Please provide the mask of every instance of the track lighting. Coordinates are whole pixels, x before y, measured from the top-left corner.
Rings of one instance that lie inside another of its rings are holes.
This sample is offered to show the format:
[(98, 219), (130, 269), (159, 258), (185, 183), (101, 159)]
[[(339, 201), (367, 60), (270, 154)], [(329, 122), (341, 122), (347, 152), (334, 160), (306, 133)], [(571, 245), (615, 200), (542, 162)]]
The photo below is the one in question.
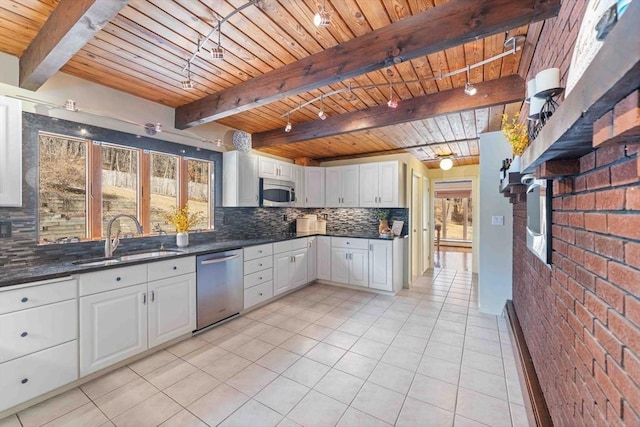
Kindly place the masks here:
[(315, 26), (319, 28), (325, 28), (329, 26), (331, 21), (330, 13), (326, 9), (325, 0), (323, 0), (322, 6), (319, 10), (314, 16), (313, 21)]
[(466, 69), (467, 77), (467, 81), (465, 85), (464, 93), (469, 96), (473, 96), (477, 93), (477, 89), (471, 84), (470, 79), (470, 66), (467, 66), (467, 71)]
[(219, 22), (217, 28), (218, 26), (218, 39), (217, 46), (212, 48), (210, 52), (211, 54), (212, 59), (223, 59), (224, 57), (224, 50), (221, 46), (221, 22)]
[(292, 130), (292, 126), (290, 121), (290, 117), (288, 113), (287, 118), (287, 123), (284, 130), (288, 133), (289, 132)]
[(390, 92), (389, 99), (387, 103), (388, 107), (392, 108), (393, 109), (397, 108), (399, 103), (397, 99), (394, 99), (393, 94), (392, 83), (390, 83)]
[(191, 79), (190, 68), (190, 63), (189, 61), (187, 68), (187, 80), (182, 81), (181, 84), (183, 89), (185, 90), (189, 90), (194, 88), (194, 83)]
[(320, 110), (318, 113), (318, 115), (321, 120), (325, 120), (327, 117), (327, 116), (323, 110), (323, 98), (321, 95), (320, 99), (321, 107), (320, 105)]

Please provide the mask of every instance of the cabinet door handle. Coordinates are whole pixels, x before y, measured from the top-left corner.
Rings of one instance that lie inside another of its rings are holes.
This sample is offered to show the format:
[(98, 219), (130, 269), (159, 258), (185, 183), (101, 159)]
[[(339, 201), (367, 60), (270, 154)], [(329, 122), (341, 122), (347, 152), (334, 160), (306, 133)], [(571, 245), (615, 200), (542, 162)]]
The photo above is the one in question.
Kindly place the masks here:
[(155, 300), (155, 291), (152, 290), (151, 293), (151, 302), (154, 302)]
[(28, 298), (27, 297), (23, 297), (21, 300), (22, 303), (24, 303), (28, 302)]
[(147, 300), (147, 296), (146, 293), (143, 293), (143, 305), (146, 305)]
[(369, 250), (372, 251), (373, 250), (373, 246), (371, 243), (369, 246)]
[(346, 252), (345, 257), (348, 261), (349, 257), (349, 254), (347, 253)]
[(25, 332), (22, 332), (20, 336), (24, 338), (25, 336), (26, 338), (28, 334), (25, 330)]

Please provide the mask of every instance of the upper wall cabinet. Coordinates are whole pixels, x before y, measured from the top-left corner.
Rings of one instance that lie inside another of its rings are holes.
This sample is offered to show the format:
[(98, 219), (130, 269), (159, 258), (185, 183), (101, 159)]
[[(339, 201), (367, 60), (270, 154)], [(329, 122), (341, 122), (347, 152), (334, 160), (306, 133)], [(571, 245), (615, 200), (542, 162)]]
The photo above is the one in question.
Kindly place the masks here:
[(22, 140), (21, 101), (1, 96), (0, 97), (0, 206), (7, 207), (20, 207), (22, 204)]
[(254, 155), (237, 151), (223, 152), (223, 207), (259, 207), (258, 157)]
[(259, 156), (259, 178), (267, 178), (288, 181), (293, 181), (294, 177), (294, 164), (281, 161), (267, 157)]
[(399, 162), (395, 161), (386, 161), (388, 162), (369, 163), (360, 165), (360, 174), (359, 178), (360, 184), (360, 207), (382, 207), (386, 208), (403, 207), (404, 199), (404, 177), (400, 176), (404, 171), (404, 167), (401, 171)]
[(326, 177), (326, 185), (325, 189), (326, 199), (326, 207), (359, 207), (359, 169), (358, 165), (327, 167), (325, 171)]
[(308, 207), (318, 208), (325, 207), (325, 167), (305, 167), (305, 206)]

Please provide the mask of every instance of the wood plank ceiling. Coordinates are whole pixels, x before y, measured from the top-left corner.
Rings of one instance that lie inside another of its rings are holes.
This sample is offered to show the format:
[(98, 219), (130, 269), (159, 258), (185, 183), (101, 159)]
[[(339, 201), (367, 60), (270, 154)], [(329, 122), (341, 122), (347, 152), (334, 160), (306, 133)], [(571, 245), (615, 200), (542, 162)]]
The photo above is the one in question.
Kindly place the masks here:
[[(233, 86), (426, 10), (444, 4), (449, 0), (326, 0), (326, 8), (331, 11), (331, 26), (317, 29), (311, 19), (323, 2), (316, 0), (262, 0), (258, 5), (246, 8), (221, 26), (221, 44), (225, 51), (224, 60), (212, 60), (208, 51), (218, 41), (215, 33), (190, 66), (195, 89), (185, 91), (180, 85), (187, 75), (182, 71), (200, 39), (210, 32), (219, 17), (227, 16), (247, 0), (130, 0), (128, 4), (62, 68), (63, 72), (172, 107), (180, 106)], [(389, 84), (393, 82), (393, 93), (400, 101), (455, 88), (463, 88), (466, 82), (466, 73), (425, 82), (406, 84), (402, 82), (434, 77), (466, 67), (508, 50), (503, 45), (507, 36), (530, 35), (524, 50), (470, 70), (470, 80), (474, 84), (515, 74), (528, 67), (527, 50), (534, 48), (536, 24), (517, 28), (414, 59), (226, 117), (217, 121), (232, 128), (254, 133), (284, 128), (288, 111), (302, 103), (337, 89), (377, 84), (384, 85), (370, 90), (357, 89), (323, 99), (324, 111), (330, 116), (352, 112), (386, 104), (389, 98)], [(369, 154), (385, 154), (386, 150), (408, 151), (431, 167), (437, 167), (439, 154), (455, 153), (455, 166), (479, 163), (478, 133), (499, 130), (502, 114), (520, 111), (521, 101), (508, 104), (462, 112), (454, 112), (411, 122), (260, 149), (265, 152), (293, 159), (303, 157), (325, 160)], [(4, 0), (0, 5), (0, 51), (20, 58), (60, 0)], [(315, 103), (289, 115), (292, 124), (318, 120), (319, 103)]]

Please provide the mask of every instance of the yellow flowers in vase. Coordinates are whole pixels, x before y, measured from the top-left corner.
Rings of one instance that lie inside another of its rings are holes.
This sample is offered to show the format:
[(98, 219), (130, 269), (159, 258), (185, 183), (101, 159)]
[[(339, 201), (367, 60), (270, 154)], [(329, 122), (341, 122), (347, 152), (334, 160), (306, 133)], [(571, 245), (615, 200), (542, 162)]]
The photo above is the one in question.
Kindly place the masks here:
[(526, 124), (519, 121), (519, 113), (510, 118), (507, 114), (504, 114), (502, 118), (502, 131), (508, 141), (512, 147), (513, 156), (519, 156), (523, 154), (529, 144), (528, 134)]
[(185, 207), (181, 209), (174, 207), (172, 211), (163, 213), (163, 217), (169, 224), (173, 225), (178, 233), (185, 233), (196, 224), (204, 218), (201, 212), (190, 213), (188, 205), (185, 205)]

